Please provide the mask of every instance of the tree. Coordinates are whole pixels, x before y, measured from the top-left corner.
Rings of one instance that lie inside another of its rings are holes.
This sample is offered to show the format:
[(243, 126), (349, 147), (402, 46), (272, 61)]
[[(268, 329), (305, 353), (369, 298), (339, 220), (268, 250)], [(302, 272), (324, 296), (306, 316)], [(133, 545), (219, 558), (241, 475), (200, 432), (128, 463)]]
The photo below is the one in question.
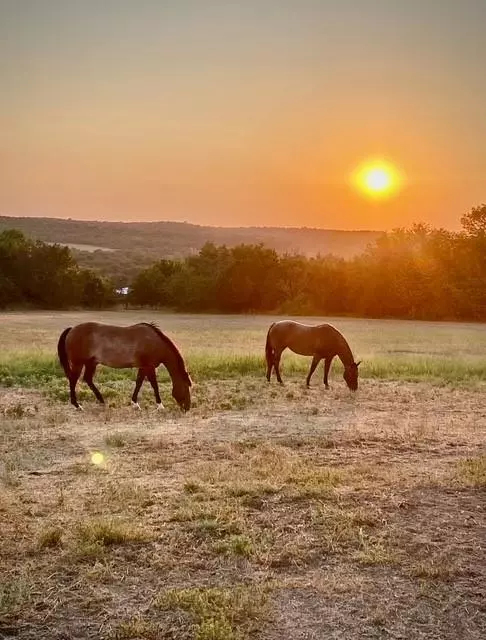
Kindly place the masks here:
[(0, 308), (12, 304), (24, 304), (40, 308), (67, 308), (80, 305), (92, 307), (103, 306), (113, 301), (110, 285), (104, 283), (100, 277), (88, 270), (80, 270), (73, 257), (70, 249), (64, 246), (47, 244), (39, 241), (34, 242), (26, 238), (18, 230), (8, 230), (0, 234)]
[(166, 260), (162, 260), (139, 272), (133, 282), (129, 296), (129, 301), (133, 304), (142, 306), (165, 307), (171, 307), (177, 305), (178, 300), (174, 290), (174, 277), (181, 271), (182, 267), (180, 263), (176, 261)]
[(476, 237), (480, 236), (484, 237), (486, 234), (486, 205), (484, 203), (476, 207), (473, 207), (470, 212), (461, 217), (461, 223), (464, 230), (467, 235)]
[(93, 308), (102, 308), (114, 303), (115, 299), (114, 294), (114, 287), (108, 282), (106, 282), (91, 270), (85, 269), (80, 271), (78, 275), (80, 290), (80, 303), (82, 307)]

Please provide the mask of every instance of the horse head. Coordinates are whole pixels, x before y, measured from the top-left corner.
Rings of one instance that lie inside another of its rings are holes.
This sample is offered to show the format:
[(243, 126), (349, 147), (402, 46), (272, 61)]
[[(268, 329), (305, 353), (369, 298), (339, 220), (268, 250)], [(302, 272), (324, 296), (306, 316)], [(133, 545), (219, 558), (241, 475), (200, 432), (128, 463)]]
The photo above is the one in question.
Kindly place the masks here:
[(189, 410), (191, 406), (191, 400), (190, 387), (192, 386), (192, 382), (190, 377), (188, 373), (184, 370), (184, 375), (180, 376), (173, 380), (172, 396), (176, 401), (180, 408), (185, 412)]
[(358, 363), (354, 362), (346, 366), (344, 370), (343, 377), (347, 385), (350, 390), (355, 391), (358, 389), (358, 367), (361, 361), (356, 362)]

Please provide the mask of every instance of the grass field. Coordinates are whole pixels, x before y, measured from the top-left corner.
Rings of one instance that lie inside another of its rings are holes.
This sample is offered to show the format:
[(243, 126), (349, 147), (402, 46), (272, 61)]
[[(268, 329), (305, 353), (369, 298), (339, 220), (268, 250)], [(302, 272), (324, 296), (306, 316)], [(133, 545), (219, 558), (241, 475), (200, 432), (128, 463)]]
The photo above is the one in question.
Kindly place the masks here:
[[(0, 638), (194, 639), (198, 640), (408, 638), (486, 638), (486, 573), (484, 557), (486, 534), (486, 325), (330, 319), (347, 336), (356, 358), (363, 360), (359, 392), (351, 394), (344, 385), (340, 364), (334, 363), (330, 391), (322, 390), (322, 369), (317, 370), (310, 391), (303, 386), (310, 359), (283, 356), (283, 386), (264, 380), (263, 347), (271, 317), (166, 315), (148, 312), (0, 314)], [(159, 372), (166, 411), (156, 412), (151, 389), (143, 387), (140, 412), (128, 405), (135, 372), (100, 371), (97, 377), (109, 403), (105, 409), (79, 384), (85, 412), (76, 412), (67, 402), (67, 384), (53, 355), (62, 328), (91, 318), (121, 324), (154, 319), (181, 349), (194, 380), (193, 409), (182, 415), (172, 403), (166, 374)]]

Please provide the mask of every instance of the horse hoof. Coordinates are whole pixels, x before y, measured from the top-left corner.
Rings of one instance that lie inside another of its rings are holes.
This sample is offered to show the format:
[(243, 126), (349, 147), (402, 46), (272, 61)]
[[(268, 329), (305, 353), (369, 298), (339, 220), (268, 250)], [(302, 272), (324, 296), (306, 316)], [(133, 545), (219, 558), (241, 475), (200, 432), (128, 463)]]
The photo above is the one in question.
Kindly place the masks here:
[(138, 410), (141, 410), (141, 408), (138, 402), (136, 402), (132, 401), (131, 403), (132, 407)]
[(163, 409), (165, 408), (164, 405), (161, 403), (157, 403), (156, 407), (157, 411), (165, 410)]

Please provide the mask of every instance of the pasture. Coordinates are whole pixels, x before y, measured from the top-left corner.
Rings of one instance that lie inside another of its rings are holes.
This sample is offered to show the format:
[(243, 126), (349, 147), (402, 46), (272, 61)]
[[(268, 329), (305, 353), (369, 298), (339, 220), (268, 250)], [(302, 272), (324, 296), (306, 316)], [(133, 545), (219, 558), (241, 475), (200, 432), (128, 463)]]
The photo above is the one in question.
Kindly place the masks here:
[[(353, 395), (345, 386), (339, 361), (332, 364), (329, 392), (323, 389), (321, 364), (308, 390), (304, 380), (312, 359), (283, 354), (282, 367), (283, 386), (265, 380), (264, 343), (271, 316), (198, 316), (126, 311), (95, 313), (0, 313), (0, 638), (95, 639), (291, 640), (380, 638), (477, 639), (486, 637), (486, 571), (484, 559), (486, 534), (486, 325), (472, 324), (330, 319), (345, 335), (360, 365), (360, 389)], [(102, 408), (81, 382), (77, 390), (85, 411), (78, 412), (68, 404), (68, 384), (55, 358), (57, 340), (63, 328), (89, 319), (120, 324), (154, 320), (178, 345), (194, 380), (192, 410), (183, 415), (171, 400), (167, 374), (158, 371), (165, 412), (156, 412), (152, 390), (146, 381), (140, 396), (141, 412), (129, 406), (136, 371), (100, 370), (95, 378), (108, 403)]]

